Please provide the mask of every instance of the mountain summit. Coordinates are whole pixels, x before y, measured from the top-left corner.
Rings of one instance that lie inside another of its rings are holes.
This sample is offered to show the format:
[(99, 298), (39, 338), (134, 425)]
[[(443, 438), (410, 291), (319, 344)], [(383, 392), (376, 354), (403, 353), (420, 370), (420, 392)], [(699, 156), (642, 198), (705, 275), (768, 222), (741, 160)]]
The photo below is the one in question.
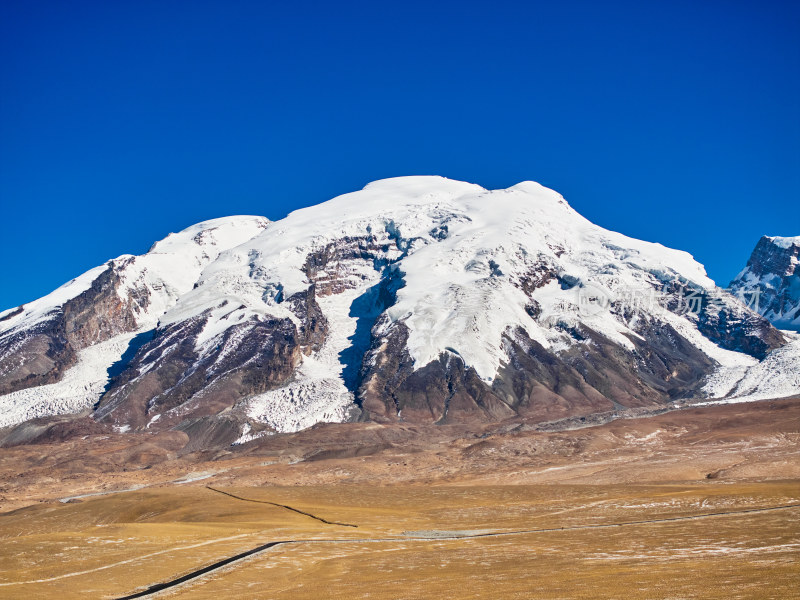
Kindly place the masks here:
[(404, 177), (373, 182), (363, 189), (290, 214), (275, 223), (256, 217), (234, 217), (200, 224), (157, 243), (146, 256), (118, 258), (85, 274), (40, 300), (0, 314), (0, 428), (37, 417), (82, 410), (122, 431), (172, 429), (184, 430), (198, 447), (244, 441), (274, 431), (294, 431), (327, 421), (371, 420), (376, 422), (449, 423), (517, 421), (532, 423), (634, 409), (654, 408), (684, 400), (742, 397), (772, 393), (764, 365), (797, 361), (796, 343), (741, 300), (716, 287), (689, 254), (608, 231), (585, 220), (557, 193), (531, 181), (498, 191), (439, 177)]

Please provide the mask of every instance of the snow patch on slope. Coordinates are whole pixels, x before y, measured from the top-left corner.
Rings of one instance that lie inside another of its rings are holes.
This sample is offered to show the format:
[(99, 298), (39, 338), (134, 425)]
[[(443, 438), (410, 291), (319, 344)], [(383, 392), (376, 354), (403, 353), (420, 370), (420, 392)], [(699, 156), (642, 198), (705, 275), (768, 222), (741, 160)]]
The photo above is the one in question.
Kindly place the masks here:
[(783, 249), (788, 249), (795, 245), (800, 245), (800, 236), (789, 237), (773, 236), (769, 236), (769, 238), (773, 244)]
[(746, 368), (733, 369), (720, 373), (719, 379), (710, 381), (704, 389), (713, 400), (702, 404), (733, 403), (782, 398), (800, 395), (800, 335), (784, 332), (784, 335), (793, 339), (790, 343), (773, 351), (762, 361)]
[(203, 269), (223, 252), (252, 238), (264, 230), (269, 221), (263, 217), (247, 216), (238, 216), (209, 220), (190, 227), (178, 233), (171, 234), (154, 245), (146, 255), (132, 257), (121, 257), (114, 262), (124, 262), (123, 283), (117, 291), (122, 299), (135, 297), (137, 292), (147, 289), (148, 295), (147, 305), (137, 310), (137, 321), (140, 326), (155, 326), (161, 316), (175, 304), (180, 297), (190, 291), (200, 277)]
[(0, 428), (9, 426), (40, 417), (79, 412), (92, 406), (98, 401), (108, 382), (108, 369), (118, 361), (131, 342), (141, 331), (120, 335), (101, 343), (85, 348), (79, 352), (77, 363), (67, 371), (59, 382), (17, 391), (0, 397)]
[(354, 403), (354, 394), (346, 387), (343, 377), (344, 366), (340, 357), (350, 346), (357, 327), (357, 319), (349, 314), (353, 301), (362, 294), (377, 277), (375, 272), (373, 279), (358, 288), (327, 297), (319, 298), (318, 302), (329, 322), (328, 337), (319, 351), (304, 359), (292, 382), (283, 387), (253, 397), (246, 401), (246, 412), (251, 419), (267, 424), (279, 432), (295, 432), (321, 422), (345, 422), (357, 409)]

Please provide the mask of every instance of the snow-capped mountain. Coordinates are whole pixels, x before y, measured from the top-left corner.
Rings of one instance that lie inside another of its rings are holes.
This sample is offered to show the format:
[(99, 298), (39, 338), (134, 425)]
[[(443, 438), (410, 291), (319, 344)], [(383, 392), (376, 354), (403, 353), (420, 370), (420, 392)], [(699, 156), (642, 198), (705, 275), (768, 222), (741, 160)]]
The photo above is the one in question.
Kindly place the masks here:
[(108, 381), (108, 373), (124, 354), (156, 327), (159, 318), (195, 285), (203, 269), (222, 252), (255, 236), (267, 226), (268, 220), (261, 217), (230, 217), (197, 224), (154, 244), (147, 254), (140, 256), (124, 255), (77, 277), (43, 298), (0, 314), (0, 427), (35, 417), (77, 411), (91, 406), (98, 400)]
[[(575, 212), (559, 194), (530, 181), (499, 191), (437, 177), (405, 177), (374, 182), (357, 192), (296, 212), (277, 222), (243, 216), (202, 224), (157, 244), (147, 256), (120, 258), (84, 275), (40, 301), (0, 314), (0, 427), (35, 416), (93, 407), (93, 419), (127, 430), (174, 428), (187, 432), (197, 446), (241, 442), (268, 431), (294, 431), (325, 421), (367, 420), (431, 423), (543, 421), (636, 407), (654, 407), (683, 398), (729, 397), (743, 378), (787, 346), (787, 337), (739, 300), (716, 287), (689, 254), (599, 228)], [(87, 386), (64, 404), (62, 389), (77, 390), (84, 381)]]
[(743, 271), (732, 281), (730, 286), (733, 291), (754, 294), (753, 298), (758, 302), (757, 310), (777, 327), (800, 332), (800, 237), (771, 237), (765, 236), (760, 239)]

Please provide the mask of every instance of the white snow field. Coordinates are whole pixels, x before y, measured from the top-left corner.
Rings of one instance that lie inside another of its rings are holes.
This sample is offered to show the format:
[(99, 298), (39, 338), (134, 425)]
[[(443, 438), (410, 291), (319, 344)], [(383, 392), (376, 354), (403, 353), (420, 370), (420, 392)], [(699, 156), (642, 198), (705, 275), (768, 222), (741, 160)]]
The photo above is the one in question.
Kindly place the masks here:
[(731, 370), (720, 369), (706, 386), (705, 390), (712, 401), (704, 403), (734, 403), (783, 398), (800, 395), (800, 335), (786, 330), (783, 334), (791, 339), (790, 343), (773, 351), (762, 361), (747, 367)]
[(343, 422), (355, 409), (353, 393), (347, 389), (342, 378), (343, 367), (339, 355), (351, 345), (348, 338), (356, 332), (356, 318), (346, 316), (352, 301), (367, 288), (368, 284), (358, 288), (320, 299), (319, 303), (326, 315), (338, 314), (342, 319), (331, 320), (327, 339), (320, 351), (305, 359), (295, 376), (294, 380), (286, 386), (251, 398), (247, 403), (247, 413), (250, 418), (268, 424), (278, 432), (290, 432), (302, 430), (320, 422)]
[[(29, 327), (46, 318), (68, 301), (89, 289), (94, 281), (112, 265), (116, 266), (121, 274), (123, 283), (117, 291), (123, 301), (127, 300), (133, 291), (147, 290), (150, 302), (148, 306), (134, 306), (139, 326), (155, 326), (160, 316), (196, 284), (204, 267), (217, 258), (221, 252), (247, 241), (262, 231), (270, 221), (262, 217), (250, 216), (235, 216), (206, 221), (169, 235), (152, 246), (148, 253), (139, 256), (123, 255), (85, 273), (65, 284), (46, 296), (24, 305), (22, 312), (0, 323), (0, 336), (11, 331)], [(13, 312), (12, 308), (0, 313), (0, 318)]]

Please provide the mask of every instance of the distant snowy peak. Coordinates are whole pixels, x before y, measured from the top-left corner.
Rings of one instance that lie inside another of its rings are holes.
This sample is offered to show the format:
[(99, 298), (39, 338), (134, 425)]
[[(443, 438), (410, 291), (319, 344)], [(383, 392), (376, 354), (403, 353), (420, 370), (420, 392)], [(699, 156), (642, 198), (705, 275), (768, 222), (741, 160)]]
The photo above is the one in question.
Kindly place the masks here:
[(769, 237), (765, 236), (772, 244), (780, 248), (786, 249), (795, 248), (800, 248), (800, 236), (787, 237), (773, 236)]
[(733, 291), (750, 293), (758, 303), (758, 310), (778, 328), (800, 331), (800, 259), (800, 236), (792, 237), (776, 237), (764, 236), (758, 242), (745, 268), (731, 283)]

